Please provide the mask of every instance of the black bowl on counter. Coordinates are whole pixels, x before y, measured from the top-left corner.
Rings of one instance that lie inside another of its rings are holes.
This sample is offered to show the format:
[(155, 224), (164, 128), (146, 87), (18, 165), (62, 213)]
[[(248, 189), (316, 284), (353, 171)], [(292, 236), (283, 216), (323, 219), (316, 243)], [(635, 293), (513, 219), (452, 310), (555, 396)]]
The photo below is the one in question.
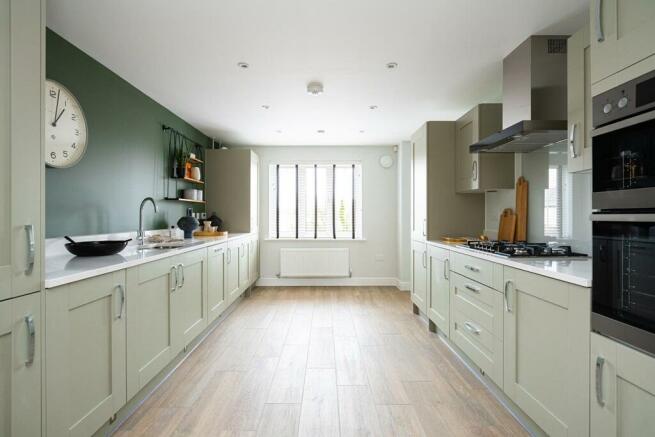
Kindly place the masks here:
[(71, 254), (82, 257), (105, 256), (117, 254), (123, 250), (131, 239), (126, 240), (109, 240), (95, 241), (73, 242), (66, 243), (65, 247)]

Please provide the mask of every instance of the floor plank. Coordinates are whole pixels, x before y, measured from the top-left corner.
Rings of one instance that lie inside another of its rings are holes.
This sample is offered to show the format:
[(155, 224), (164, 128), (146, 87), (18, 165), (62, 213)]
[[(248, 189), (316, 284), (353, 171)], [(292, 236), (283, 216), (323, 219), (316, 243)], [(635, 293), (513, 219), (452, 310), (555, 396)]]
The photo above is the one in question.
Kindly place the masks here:
[(338, 401), (336, 381), (336, 375), (334, 369), (308, 369), (306, 375), (305, 382), (299, 427), (299, 436), (316, 437), (322, 437), (339, 436), (339, 422)]
[(378, 436), (382, 435), (381, 426), (369, 386), (338, 386), (338, 393), (339, 416), (340, 426), (341, 437)]

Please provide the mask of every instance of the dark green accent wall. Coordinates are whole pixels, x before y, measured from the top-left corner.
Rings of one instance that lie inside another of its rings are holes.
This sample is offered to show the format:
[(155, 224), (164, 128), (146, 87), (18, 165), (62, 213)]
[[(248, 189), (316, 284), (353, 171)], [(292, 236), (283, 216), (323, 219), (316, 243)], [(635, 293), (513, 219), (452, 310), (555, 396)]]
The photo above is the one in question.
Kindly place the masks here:
[[(167, 160), (168, 134), (162, 130), (162, 124), (171, 126), (204, 146), (208, 146), (209, 138), (48, 28), (46, 38), (46, 77), (58, 81), (69, 89), (78, 99), (87, 119), (89, 138), (86, 154), (76, 166), (66, 169), (46, 168), (46, 237), (133, 231), (137, 229), (139, 206), (143, 197), (152, 196), (157, 201), (160, 212), (154, 215), (151, 205), (146, 207), (145, 220), (146, 229), (164, 228), (174, 223), (185, 213), (187, 205), (179, 202), (165, 201), (165, 184), (170, 171)], [(178, 187), (183, 187), (183, 180)]]

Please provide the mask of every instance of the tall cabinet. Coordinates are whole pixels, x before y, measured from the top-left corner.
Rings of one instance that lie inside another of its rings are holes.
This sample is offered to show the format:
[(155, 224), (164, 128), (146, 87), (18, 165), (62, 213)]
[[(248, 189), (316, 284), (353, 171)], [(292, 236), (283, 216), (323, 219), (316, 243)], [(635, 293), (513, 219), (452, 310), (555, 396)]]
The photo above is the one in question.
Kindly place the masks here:
[(42, 325), (41, 304), (43, 237), (43, 181), (44, 177), (43, 144), (43, 105), (45, 34), (45, 0), (0, 0), (0, 162), (5, 167), (0, 174), (0, 435), (36, 436), (41, 434), (41, 343)]
[(426, 241), (439, 239), (445, 236), (478, 235), (482, 232), (484, 225), (484, 196), (457, 193), (455, 183), (456, 123), (451, 121), (430, 121), (420, 127), (412, 137), (411, 146), (411, 174), (410, 178), (411, 194), (410, 222), (412, 239), (411, 264), (411, 294), (415, 312), (419, 311), (426, 312), (428, 299), (428, 261)]
[(568, 172), (574, 172), (589, 171), (592, 166), (592, 150), (591, 131), (592, 127), (591, 68), (591, 47), (588, 24), (568, 39), (567, 48), (567, 92), (568, 134)]
[(218, 149), (206, 151), (206, 190), (207, 212), (215, 212), (223, 221), (223, 228), (232, 233), (258, 233), (259, 223), (258, 211), (259, 195), (258, 177), (259, 171), (259, 158), (254, 152), (248, 149)]

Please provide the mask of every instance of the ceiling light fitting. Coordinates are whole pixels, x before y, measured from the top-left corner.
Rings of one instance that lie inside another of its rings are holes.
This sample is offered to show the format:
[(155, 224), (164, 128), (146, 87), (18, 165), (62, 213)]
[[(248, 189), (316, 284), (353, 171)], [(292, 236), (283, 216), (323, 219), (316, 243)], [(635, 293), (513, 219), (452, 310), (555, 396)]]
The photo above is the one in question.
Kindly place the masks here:
[(322, 83), (318, 82), (310, 82), (307, 86), (307, 93), (311, 94), (312, 95), (319, 95), (323, 93), (324, 92), (324, 88)]
[(326, 133), (325, 132), (325, 130), (324, 130), (320, 129), (322, 130), (317, 130), (317, 133), (322, 134)]
[(262, 108), (266, 110), (270, 109), (270, 106), (268, 105), (262, 105)]
[(374, 110), (378, 109), (378, 106), (376, 105), (370, 105), (369, 108), (370, 110)]
[(390, 62), (386, 64), (386, 68), (391, 70), (392, 69), (396, 69), (398, 66), (399, 65), (395, 62)]
[(239, 62), (238, 61), (237, 66), (242, 69), (247, 69), (249, 68), (249, 64), (245, 62)]

